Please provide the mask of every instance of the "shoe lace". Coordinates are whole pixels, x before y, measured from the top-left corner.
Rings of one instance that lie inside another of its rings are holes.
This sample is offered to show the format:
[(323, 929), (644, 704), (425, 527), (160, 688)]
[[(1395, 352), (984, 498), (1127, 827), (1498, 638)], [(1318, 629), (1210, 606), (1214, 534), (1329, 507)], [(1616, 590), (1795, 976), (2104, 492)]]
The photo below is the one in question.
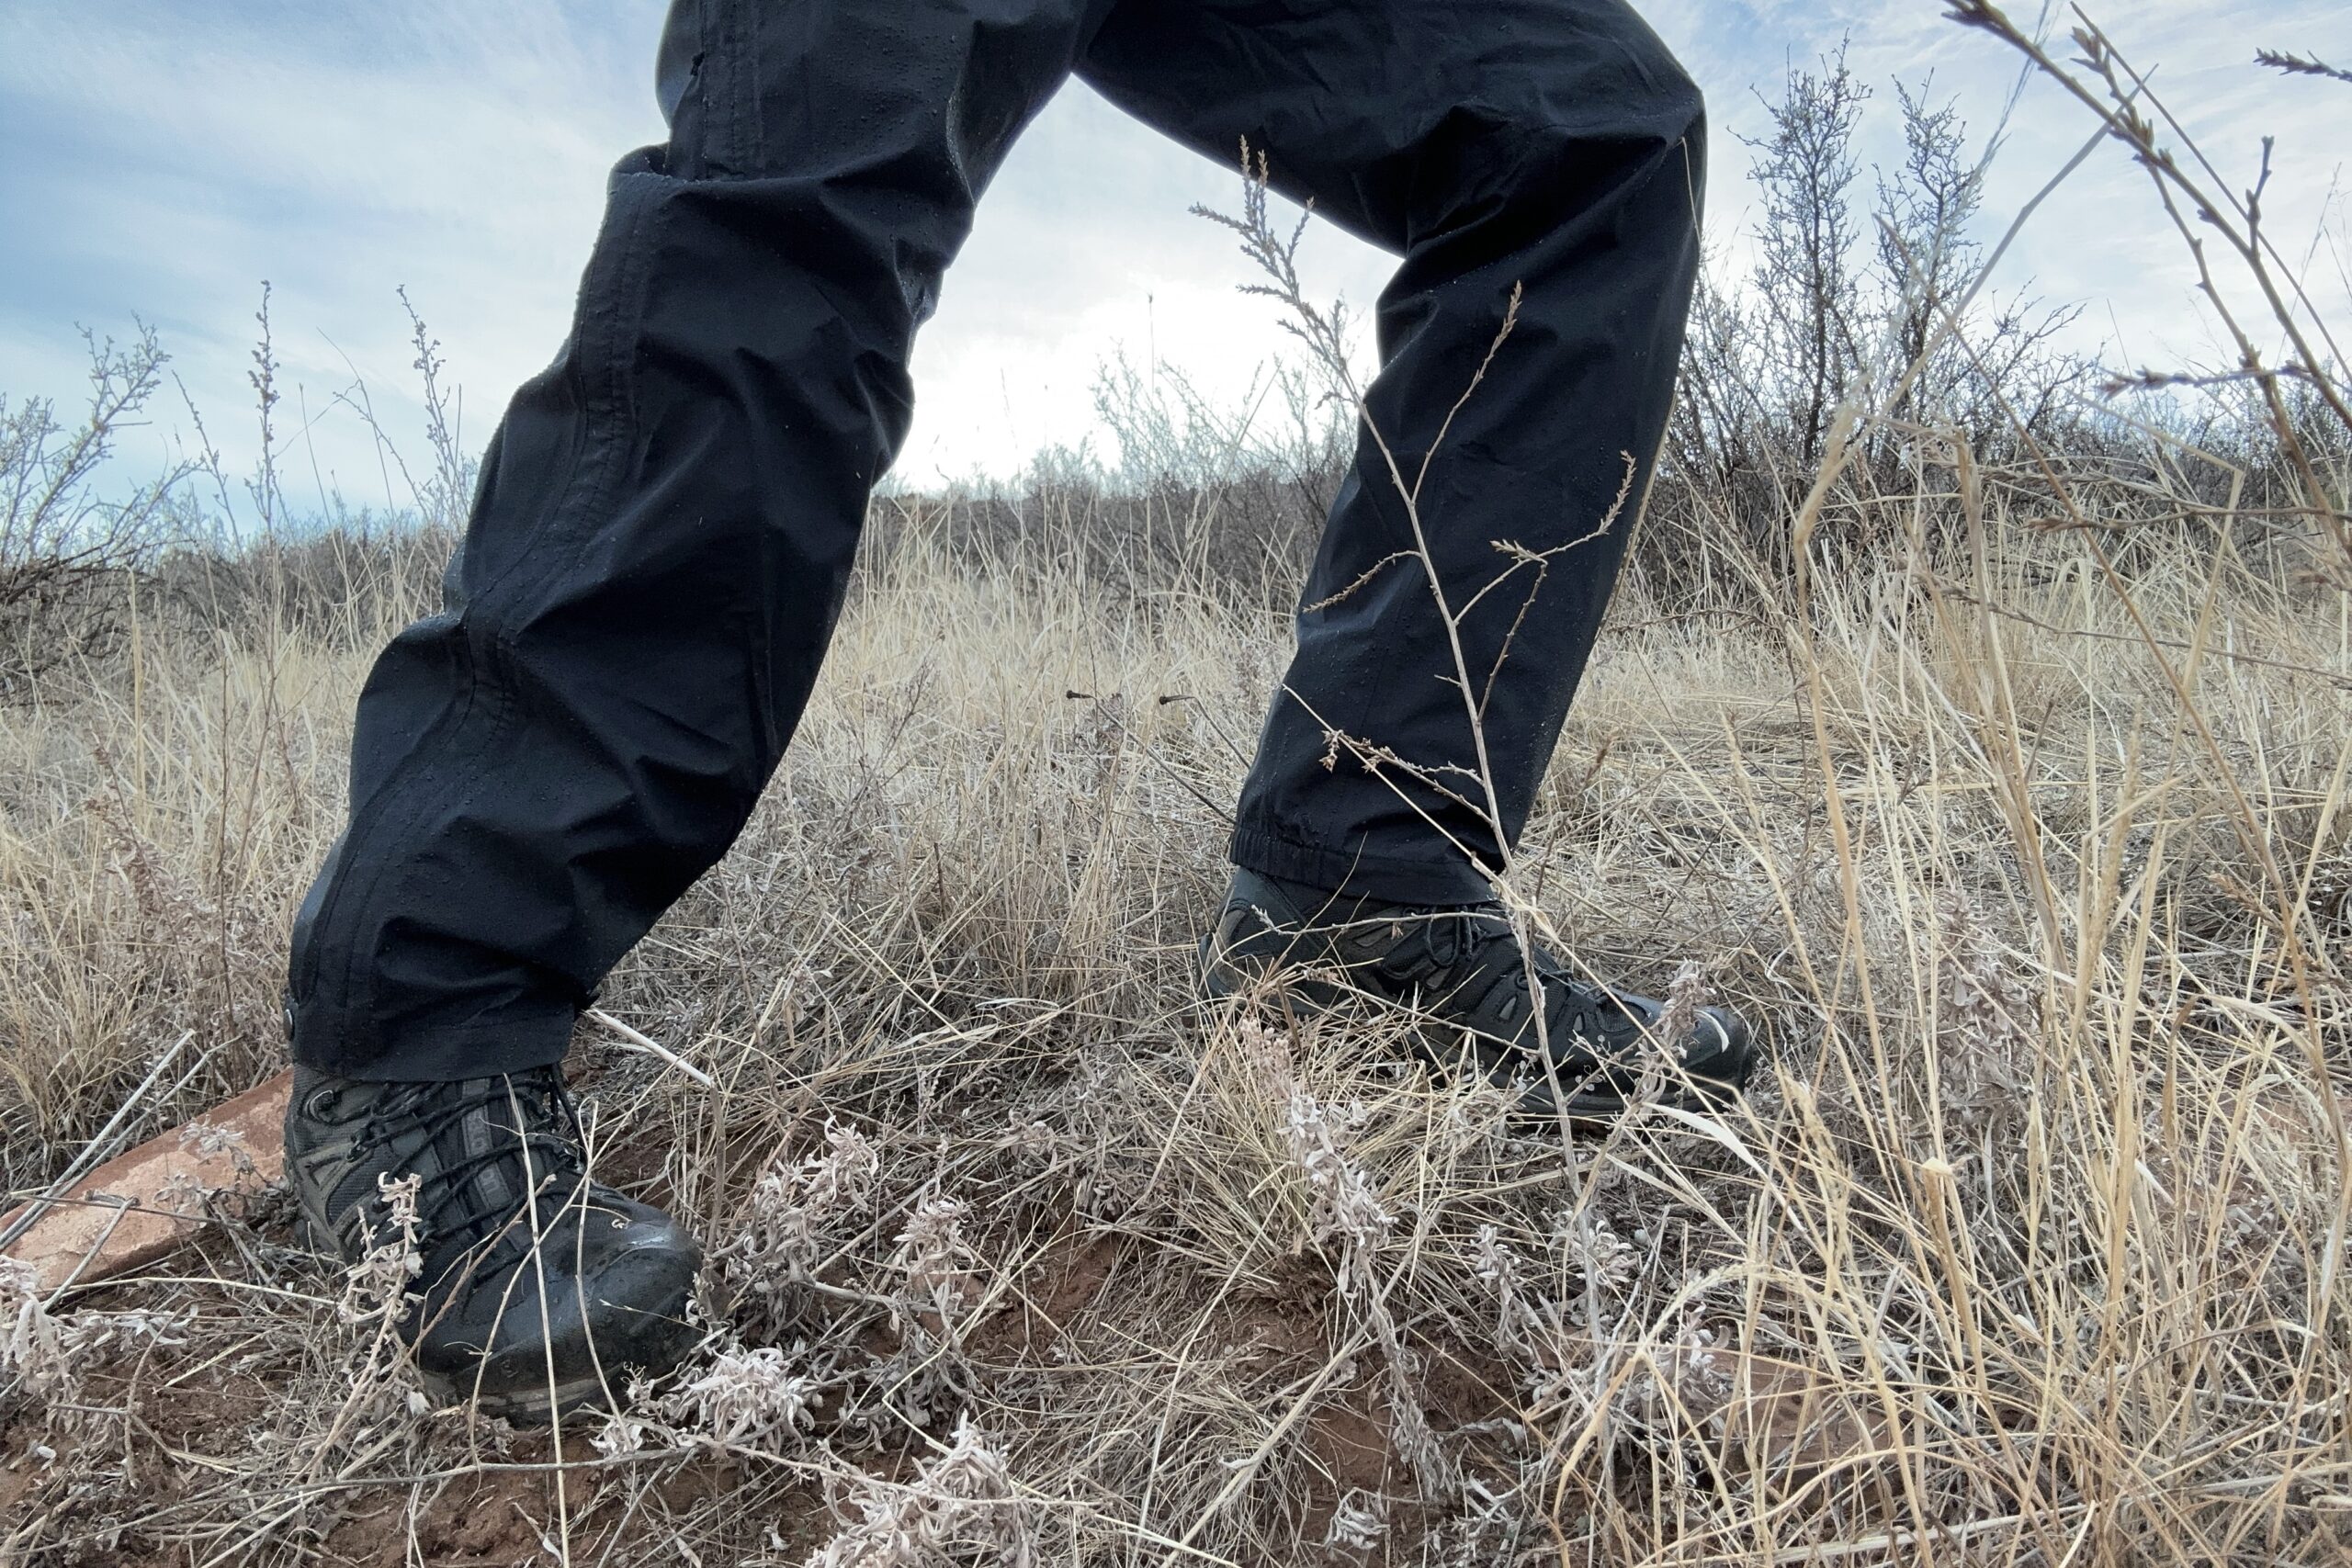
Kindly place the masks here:
[[(1529, 994), (1532, 953), (1533, 979), (1541, 983), (1546, 1015), (1543, 1035), (1555, 1064), (1601, 1066), (1635, 1046), (1641, 1025), (1616, 993), (1576, 976), (1544, 949), (1522, 946), (1500, 906), (1483, 905), (1438, 915), (1419, 912), (1413, 917), (1420, 932), (1418, 956), (1425, 965), (1421, 978), (1451, 989), (1499, 981), (1513, 986), (1523, 998)], [(1534, 1055), (1532, 1037), (1523, 1048)]]
[[(513, 1218), (520, 1204), (543, 1196), (567, 1197), (584, 1175), (576, 1108), (556, 1068), (548, 1067), (501, 1077), (404, 1085), (379, 1103), (358, 1141), (357, 1153), (413, 1138), (437, 1156), (423, 1162), (416, 1210), (435, 1258), (472, 1245)], [(445, 1136), (477, 1111), (512, 1110), (515, 1124), (499, 1124), (505, 1135), (481, 1150), (446, 1157)], [(492, 1198), (498, 1187), (475, 1179), (493, 1168), (505, 1170), (507, 1199)], [(496, 1246), (530, 1241), (528, 1227), (508, 1227)]]

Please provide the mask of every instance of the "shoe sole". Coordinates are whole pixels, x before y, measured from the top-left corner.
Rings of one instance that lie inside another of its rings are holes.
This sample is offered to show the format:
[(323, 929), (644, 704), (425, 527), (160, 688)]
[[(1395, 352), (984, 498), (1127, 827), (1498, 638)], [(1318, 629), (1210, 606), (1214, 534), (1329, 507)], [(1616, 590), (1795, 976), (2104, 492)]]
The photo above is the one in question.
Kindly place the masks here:
[(502, 1418), (516, 1426), (541, 1427), (584, 1410), (610, 1410), (634, 1377), (654, 1378), (670, 1372), (691, 1352), (696, 1337), (690, 1327), (678, 1322), (673, 1334), (657, 1347), (638, 1347), (639, 1353), (614, 1362), (601, 1371), (569, 1381), (507, 1391), (476, 1391), (470, 1378), (444, 1376), (418, 1369), (418, 1379), (425, 1393), (438, 1405), (470, 1404), (481, 1416)]
[(605, 1393), (605, 1380), (594, 1376), (525, 1392), (473, 1394), (468, 1383), (420, 1372), (419, 1380), (427, 1394), (437, 1405), (448, 1406), (468, 1403), (481, 1416), (503, 1419), (517, 1427), (542, 1427), (602, 1401)]
[(626, 1405), (622, 1397), (634, 1378), (655, 1379), (671, 1371), (691, 1353), (699, 1336), (680, 1319), (664, 1319), (671, 1331), (653, 1343), (635, 1346), (629, 1355), (613, 1358), (602, 1369), (569, 1381), (503, 1391), (476, 1390), (470, 1377), (448, 1377), (418, 1370), (419, 1380), (428, 1395), (440, 1404), (471, 1404), (481, 1415), (503, 1418), (516, 1426), (548, 1426), (558, 1418), (585, 1410), (611, 1410)]
[[(1211, 954), (1213, 932), (1199, 939), (1196, 973), (1209, 1002), (1227, 1000), (1256, 983), (1270, 980), (1277, 993), (1304, 1004), (1303, 1010), (1316, 1016), (1329, 1016), (1351, 1010), (1380, 1010), (1386, 1005), (1360, 992), (1306, 976), (1253, 975)], [(1671, 1084), (1657, 1103), (1692, 1113), (1719, 1111), (1740, 1100), (1752, 1076), (1757, 1055), (1752, 1041), (1742, 1042), (1733, 1064), (1736, 1077), (1691, 1075), (1690, 1085)], [(1532, 1101), (1535, 1092), (1548, 1097), (1548, 1086), (1539, 1082), (1522, 1095), (1513, 1119), (1544, 1123), (1562, 1119), (1577, 1123), (1607, 1124), (1622, 1119), (1634, 1103), (1613, 1091), (1577, 1091), (1557, 1105)], [(1459, 1044), (1439, 1045), (1424, 1026), (1412, 1030), (1414, 1054), (1443, 1079), (1459, 1073), (1464, 1052)], [(1484, 1063), (1472, 1066), (1472, 1075), (1500, 1089)], [(1707, 1020), (1722, 1033), (1722, 1025), (1711, 1018)], [(1727, 1050), (1732, 1044), (1727, 1032), (1723, 1041)]]

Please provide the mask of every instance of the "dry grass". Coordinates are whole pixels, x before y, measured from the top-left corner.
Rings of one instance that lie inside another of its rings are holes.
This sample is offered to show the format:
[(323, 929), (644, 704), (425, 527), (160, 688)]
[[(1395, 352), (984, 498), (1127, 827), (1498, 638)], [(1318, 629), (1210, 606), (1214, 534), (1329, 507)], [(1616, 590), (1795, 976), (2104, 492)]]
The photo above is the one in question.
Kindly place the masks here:
[[(1818, 587), (1815, 616), (1692, 623), (1626, 592), (1530, 838), (1540, 907), (1585, 961), (1657, 987), (1689, 959), (1770, 1039), (1773, 1081), (1718, 1124), (1656, 1115), (1604, 1143), (1513, 1135), (1491, 1094), (1430, 1085), (1380, 1040), (1190, 1003), (1186, 947), (1218, 887), (1220, 818), (1283, 627), (1182, 591), (1116, 608), (1078, 576), (976, 577), (913, 519), (857, 603), (789, 767), (743, 842), (616, 978), (605, 1006), (719, 1077), (715, 1095), (600, 1036), (582, 1040), (603, 1158), (680, 1204), (729, 1255), (711, 1303), (794, 1392), (646, 1400), (626, 1431), (569, 1430), (560, 1519), (548, 1446), (410, 1413), (391, 1393), (323, 1444), (369, 1341), (337, 1325), (338, 1281), (261, 1213), (213, 1249), (210, 1279), (119, 1287), (70, 1315), (168, 1307), (192, 1314), (167, 1348), (131, 1337), (96, 1352), (53, 1464), (24, 1456), (46, 1427), (28, 1405), (10, 1437), (21, 1545), (194, 1561), (451, 1552), (494, 1506), (497, 1551), (653, 1559), (683, 1539), (706, 1561), (796, 1560), (863, 1506), (914, 1509), (948, 1534), (1014, 1530), (1041, 1561), (1306, 1561), (1375, 1540), (1384, 1561), (1803, 1561), (1825, 1551), (1913, 1561), (2330, 1561), (2352, 1544), (2342, 1267), (2346, 651), (2339, 599), (2184, 537), (2133, 583), (2152, 652), (2079, 539), (1987, 525), (1991, 614), (1913, 558)], [(12, 920), (0, 997), (20, 1186), (187, 1028), (206, 1043), (185, 1107), (272, 1065), (277, 931), (332, 824), (339, 728), (365, 656), (316, 639), (227, 632), (0, 720)], [(1003, 1486), (996, 1503), (920, 1485), (962, 1419)], [(866, 1166), (796, 1177), (831, 1126), (871, 1147)], [(918, 1208), (944, 1200), (951, 1236), (910, 1235)]]
[[(718, 1080), (712, 1092), (594, 1025), (575, 1053), (603, 1173), (680, 1208), (712, 1242), (707, 1353), (615, 1417), (522, 1435), (412, 1399), (379, 1308), (397, 1250), (355, 1280), (291, 1246), (282, 1204), (234, 1214), (184, 1268), (45, 1304), (0, 1278), (0, 1559), (67, 1562), (1483, 1563), (2319, 1563), (2352, 1561), (2352, 1329), (2345, 1288), (2352, 908), (2352, 624), (2342, 582), (2343, 448), (2296, 447), (2301, 513), (2211, 503), (2233, 470), (2158, 435), (2132, 470), (2039, 452), (1996, 475), (1933, 429), (1875, 427), (1854, 405), (1782, 556), (1755, 555), (1729, 525), (1680, 556), (1670, 597), (1637, 572), (1624, 586), (1510, 882), (1577, 961), (1645, 987), (1728, 999), (1759, 1025), (1770, 1066), (1749, 1103), (1717, 1120), (1649, 1107), (1607, 1138), (1513, 1125), (1497, 1091), (1432, 1083), (1372, 1027), (1193, 1001), (1189, 949), (1222, 884), (1222, 812), (1286, 649), (1284, 621), (1164, 538), (1114, 573), (1041, 532), (977, 548), (952, 505), (895, 502), (798, 741), (746, 837), (613, 978), (602, 1006)], [(100, 662), (67, 665), (0, 716), (0, 1153), (15, 1188), (42, 1184), (165, 1051), (191, 1039), (138, 1116), (142, 1133), (276, 1068), (280, 933), (336, 821), (345, 717), (369, 650), (425, 592), (417, 553), (381, 540), (217, 563)], [(1917, 450), (1907, 488), (1840, 463), (1852, 422)]]

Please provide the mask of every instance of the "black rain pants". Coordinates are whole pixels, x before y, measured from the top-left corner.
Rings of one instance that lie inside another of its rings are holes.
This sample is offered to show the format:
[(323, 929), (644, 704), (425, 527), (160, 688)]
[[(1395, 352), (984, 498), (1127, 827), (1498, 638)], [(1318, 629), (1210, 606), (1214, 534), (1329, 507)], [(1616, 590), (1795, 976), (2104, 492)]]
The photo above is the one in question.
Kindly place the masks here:
[[(552, 367), (520, 389), (492, 442), (442, 612), (403, 631), (379, 658), (358, 702), (349, 822), (297, 919), (288, 992), (295, 1055), (351, 1077), (454, 1079), (555, 1062), (602, 976), (738, 834), (795, 729), (833, 627), (869, 492), (909, 428), (909, 353), (987, 184), (1021, 130), (1069, 75), (1213, 159), (1262, 150), (1276, 189), (1402, 258), (1380, 301), (1366, 434), (1311, 567), (1285, 689), (1276, 695), (1238, 810), (1232, 859), (1276, 876), (1430, 904), (1487, 897), (1479, 868), (1520, 832), (1589, 651), (1666, 421), (1697, 258), (1704, 124), (1700, 92), (1624, 0), (675, 0), (657, 70), (671, 139), (619, 163), (568, 338)], [(1392, 464), (1410, 484), (1476, 694), (1501, 822), (1491, 822), (1451, 643), (1414, 546)], [(1517, 323), (1464, 402), (1518, 289)]]

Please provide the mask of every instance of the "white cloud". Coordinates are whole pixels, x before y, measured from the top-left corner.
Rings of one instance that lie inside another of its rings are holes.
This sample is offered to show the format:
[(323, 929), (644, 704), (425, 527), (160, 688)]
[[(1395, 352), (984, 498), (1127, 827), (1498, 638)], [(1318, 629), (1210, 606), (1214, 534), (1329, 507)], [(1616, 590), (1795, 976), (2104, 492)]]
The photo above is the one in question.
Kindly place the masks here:
[[(357, 371), (391, 424), (416, 428), (405, 326), (391, 291), (408, 284), (469, 389), (468, 436), (479, 443), (511, 386), (544, 364), (560, 338), (612, 160), (661, 133), (649, 86), (658, 1), (417, 0), (397, 7), (150, 0), (20, 0), (0, 17), (0, 118), (11, 127), (12, 159), (0, 172), (0, 389), (73, 396), (80, 385), (75, 321), (120, 333), (137, 311), (160, 324), (232, 460), (249, 454), (243, 376), (259, 278), (274, 280), (279, 351), (315, 411)], [(1184, 214), (1191, 202), (1231, 203), (1234, 175), (1159, 138), (1074, 85), (1040, 117), (999, 178), (916, 355), (919, 419), (901, 468), (912, 477), (1012, 469), (1038, 445), (1086, 435), (1094, 365), (1118, 344), (1140, 358), (1150, 346), (1213, 388), (1236, 392), (1280, 342), (1268, 303), (1234, 294), (1246, 266), (1222, 232)], [(2236, 186), (2251, 180), (2264, 130), (2281, 134), (2270, 204), (2283, 241), (2299, 254), (2352, 131), (2352, 89), (2281, 80), (2250, 63), (2257, 44), (2352, 56), (2336, 0), (2140, 0), (2114, 16), (2126, 42)], [(1754, 92), (1849, 35), (1850, 62), (1867, 81), (1934, 79), (1989, 130), (2018, 66), (1993, 40), (1942, 21), (1935, 0), (1656, 0), (1648, 15), (1707, 88), (1716, 130), (1710, 223), (1730, 254), (1752, 219), (1739, 141), (1764, 119)], [(2005, 271), (2005, 286), (2092, 302), (2083, 327), (2132, 361), (2212, 352), (2211, 330), (2195, 324), (2187, 263), (2140, 174), (2116, 149), (2101, 149), (2038, 218)], [(2087, 114), (2040, 82), (2025, 93), (1988, 200), (1988, 222), (2002, 225), (2089, 132)], [(1312, 277), (1368, 309), (1389, 264), (1371, 248), (1327, 227), (1308, 242)], [(372, 448), (352, 419), (322, 419), (311, 447), (356, 498), (380, 495)], [(1864, 157), (1892, 155), (1882, 130)]]

